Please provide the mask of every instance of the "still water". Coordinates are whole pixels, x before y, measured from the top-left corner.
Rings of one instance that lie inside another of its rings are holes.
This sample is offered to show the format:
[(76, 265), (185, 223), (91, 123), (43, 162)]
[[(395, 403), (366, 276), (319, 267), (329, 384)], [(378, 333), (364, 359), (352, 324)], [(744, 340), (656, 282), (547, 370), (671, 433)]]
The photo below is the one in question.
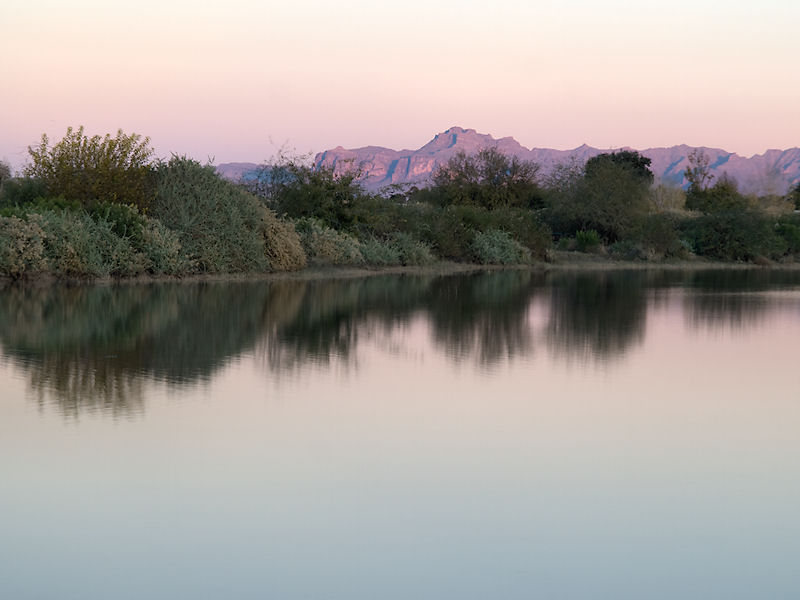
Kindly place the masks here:
[(342, 280), (19, 288), (0, 289), (0, 598), (17, 599), (532, 599), (797, 599), (800, 595), (800, 395), (798, 388), (800, 274), (752, 270), (719, 272), (534, 273), (511, 271), (448, 276), (387, 276)]

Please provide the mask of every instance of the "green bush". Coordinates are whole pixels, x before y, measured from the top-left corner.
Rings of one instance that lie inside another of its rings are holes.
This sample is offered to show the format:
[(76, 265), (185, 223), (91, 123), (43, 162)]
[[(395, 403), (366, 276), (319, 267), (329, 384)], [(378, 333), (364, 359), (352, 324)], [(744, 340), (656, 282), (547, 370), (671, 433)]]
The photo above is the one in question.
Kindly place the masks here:
[(47, 196), (47, 186), (42, 180), (26, 177), (22, 178), (12, 178), (5, 181), (0, 189), (0, 209), (4, 209), (23, 206), (36, 200)]
[(127, 239), (118, 237), (113, 231), (111, 223), (103, 220), (95, 221), (85, 212), (63, 211), (46, 211), (30, 215), (30, 221), (40, 226), (45, 233), (45, 253), (50, 267), (55, 273), (68, 276), (81, 277), (131, 276), (143, 273), (146, 267), (144, 255), (136, 252)]
[(201, 164), (187, 157), (173, 157), (169, 162), (159, 166), (157, 174), (157, 192), (149, 213), (169, 228), (178, 232), (184, 254), (197, 271), (210, 273), (267, 271), (269, 264), (265, 244), (265, 226), (264, 209), (259, 200), (246, 191), (219, 177), (213, 166)]
[(612, 258), (619, 260), (632, 260), (643, 259), (645, 256), (640, 246), (632, 240), (621, 240), (610, 245), (608, 249)]
[(423, 242), (416, 239), (408, 233), (399, 232), (394, 235), (393, 239), (394, 245), (397, 249), (399, 254), (401, 264), (408, 266), (419, 266), (432, 263), (435, 259), (429, 246)]
[(480, 264), (518, 264), (530, 262), (530, 251), (515, 240), (505, 231), (495, 229), (491, 229), (484, 232), (479, 232), (475, 234), (472, 244), (473, 259)]
[(147, 272), (156, 275), (179, 275), (193, 271), (192, 265), (183, 254), (178, 233), (169, 229), (158, 220), (147, 218), (141, 237), (141, 251), (145, 258), (145, 267)]
[(360, 249), (358, 240), (347, 234), (336, 231), (325, 225), (322, 221), (312, 218), (301, 218), (296, 221), (295, 227), (309, 261), (318, 264), (343, 265), (358, 265), (364, 262)]
[(542, 194), (538, 182), (539, 165), (533, 162), (523, 160), (515, 156), (507, 156), (496, 148), (485, 148), (471, 156), (462, 151), (453, 155), (447, 163), (439, 167), (433, 176), (433, 186), (422, 193), (420, 197), (443, 206), (452, 205), (471, 205), (490, 210), (511, 207), (532, 208), (542, 206)]
[(87, 137), (82, 126), (75, 130), (70, 126), (62, 140), (50, 147), (48, 137), (44, 134), (38, 147), (28, 147), (31, 162), (25, 169), (25, 175), (43, 182), (49, 194), (79, 201), (87, 206), (99, 201), (132, 204), (143, 210), (147, 209), (154, 194), (152, 161), (154, 152), (149, 144), (150, 140), (137, 134), (128, 135), (119, 130), (114, 138), (110, 135)]
[(787, 252), (791, 254), (800, 254), (800, 216), (790, 215), (782, 218), (776, 226), (776, 233), (787, 243)]
[(265, 209), (263, 214), (264, 224), (264, 233), (266, 248), (266, 254), (272, 270), (279, 271), (290, 271), (302, 269), (307, 265), (307, 257), (297, 232), (293, 224), (277, 218), (272, 211)]
[(47, 270), (47, 263), (44, 246), (45, 232), (37, 223), (25, 221), (17, 217), (0, 217), (0, 274), (6, 275), (17, 278), (23, 275)]
[(573, 251), (577, 248), (575, 238), (573, 237), (564, 236), (559, 238), (555, 246), (555, 249), (561, 251)]
[(575, 237), (577, 250), (581, 252), (589, 252), (597, 250), (600, 246), (601, 240), (600, 236), (596, 230), (582, 230), (577, 232)]
[(366, 264), (377, 266), (393, 266), (402, 264), (401, 261), (400, 251), (396, 245), (390, 241), (383, 241), (373, 238), (360, 242), (360, 250), (363, 258)]
[(146, 219), (135, 206), (103, 201), (94, 204), (87, 208), (89, 215), (96, 221), (105, 221), (110, 225), (111, 229), (117, 236), (128, 239), (135, 248), (141, 249), (143, 234), (146, 224)]
[(443, 209), (432, 210), (423, 226), (419, 227), (416, 236), (429, 243), (438, 255), (443, 258), (458, 261), (469, 261), (471, 257), (471, 244), (480, 221), (479, 216), (483, 211), (475, 207), (467, 206), (449, 206)]
[(787, 248), (787, 242), (777, 234), (773, 222), (758, 210), (738, 210), (718, 211), (687, 221), (683, 226), (685, 236), (698, 255), (728, 261), (752, 261), (758, 257), (777, 258), (783, 255)]
[(308, 166), (295, 159), (286, 159), (282, 157), (272, 164), (264, 165), (257, 179), (246, 184), (248, 188), (262, 198), (268, 206), (281, 216), (293, 219), (313, 218), (321, 220), (326, 226), (339, 230), (353, 230), (358, 224), (358, 216), (370, 213), (361, 207), (362, 203), (370, 201), (371, 196), (364, 191), (358, 181), (358, 169), (337, 172), (328, 168)]
[(554, 170), (547, 193), (548, 208), (545, 214), (548, 225), (561, 236), (571, 236), (582, 230), (595, 230), (607, 244), (629, 237), (635, 232), (649, 208), (649, 187), (653, 177), (648, 168), (649, 160), (633, 152), (625, 152), (602, 154), (590, 159), (582, 170), (576, 164), (566, 165)]
[(515, 240), (529, 250), (532, 258), (544, 260), (548, 250), (553, 246), (552, 233), (548, 226), (543, 223), (534, 211), (520, 209), (504, 209), (492, 211), (490, 221), (483, 230), (489, 228), (504, 230)]
[(643, 220), (640, 231), (636, 237), (652, 258), (678, 257), (683, 255), (685, 251), (680, 238), (678, 224), (673, 216), (667, 214), (660, 213), (650, 215)]

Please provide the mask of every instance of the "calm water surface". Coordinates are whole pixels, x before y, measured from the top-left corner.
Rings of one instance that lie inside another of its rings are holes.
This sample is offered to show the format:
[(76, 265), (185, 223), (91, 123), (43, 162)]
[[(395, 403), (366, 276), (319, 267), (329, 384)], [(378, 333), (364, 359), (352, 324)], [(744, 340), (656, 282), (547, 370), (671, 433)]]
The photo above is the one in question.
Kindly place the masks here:
[(351, 280), (22, 288), (0, 289), (0, 599), (268, 598), (283, 599), (797, 599), (800, 595), (800, 395), (798, 389), (800, 274), (761, 271), (541, 274), (509, 271), (441, 277), (383, 276)]

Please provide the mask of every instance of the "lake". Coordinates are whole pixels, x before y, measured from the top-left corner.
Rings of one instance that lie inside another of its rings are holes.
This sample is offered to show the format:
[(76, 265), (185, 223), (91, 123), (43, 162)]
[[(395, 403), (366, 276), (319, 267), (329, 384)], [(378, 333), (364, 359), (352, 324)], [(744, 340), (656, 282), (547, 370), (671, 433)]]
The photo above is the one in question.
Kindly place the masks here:
[(0, 595), (9, 599), (482, 599), (797, 599), (800, 595), (800, 395), (798, 391), (800, 272), (756, 270), (563, 272), (495, 271), (444, 276), (384, 275), (353, 279), (6, 287), (0, 293)]

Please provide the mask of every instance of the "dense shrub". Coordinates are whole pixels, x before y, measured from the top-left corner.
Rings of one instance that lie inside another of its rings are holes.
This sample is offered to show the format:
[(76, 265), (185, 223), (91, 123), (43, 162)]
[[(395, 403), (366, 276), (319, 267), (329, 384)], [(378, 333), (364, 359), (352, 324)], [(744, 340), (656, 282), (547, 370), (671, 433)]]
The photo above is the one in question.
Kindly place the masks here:
[(47, 185), (41, 180), (24, 176), (23, 178), (12, 178), (5, 181), (0, 189), (0, 209), (4, 209), (21, 206), (47, 196)]
[(318, 264), (343, 265), (355, 265), (363, 263), (364, 259), (361, 253), (358, 240), (347, 234), (339, 232), (327, 226), (321, 220), (310, 218), (303, 218), (296, 221), (295, 227), (309, 261)]
[(618, 260), (636, 260), (646, 258), (640, 246), (632, 240), (621, 240), (612, 244), (608, 247), (608, 251), (611, 257)]
[(169, 162), (159, 166), (157, 176), (157, 193), (149, 213), (168, 227), (178, 232), (185, 255), (198, 271), (213, 273), (266, 271), (269, 265), (265, 245), (265, 209), (256, 197), (233, 184), (220, 178), (213, 167), (185, 157), (173, 157)]
[(430, 210), (413, 233), (416, 237), (428, 243), (440, 257), (458, 261), (469, 261), (473, 259), (473, 241), (476, 233), (492, 230), (503, 230), (512, 238), (528, 249), (533, 258), (544, 259), (547, 251), (552, 245), (552, 236), (548, 227), (540, 221), (536, 213), (525, 209), (505, 208), (490, 210), (475, 206), (463, 206), (456, 205)]
[(112, 223), (103, 220), (95, 221), (85, 211), (46, 211), (30, 215), (30, 221), (40, 226), (45, 233), (45, 254), (51, 269), (58, 274), (77, 277), (131, 276), (145, 272), (146, 264), (144, 256), (136, 252), (127, 239), (117, 236), (112, 230)]
[(776, 233), (786, 242), (787, 248), (787, 252), (791, 254), (800, 254), (800, 218), (793, 216), (782, 218), (776, 226)]
[(650, 258), (661, 258), (682, 256), (685, 250), (681, 242), (676, 218), (668, 214), (658, 213), (647, 216), (643, 221), (639, 233), (635, 236)]
[(731, 177), (724, 173), (712, 187), (702, 188), (695, 186), (690, 186), (687, 195), (685, 205), (687, 209), (700, 211), (707, 214), (724, 211), (742, 211), (748, 208), (749, 202), (747, 198), (739, 192), (737, 182)]
[(0, 217), (0, 274), (17, 278), (23, 275), (43, 271), (47, 268), (44, 245), (45, 232), (37, 223), (26, 221), (16, 217)]
[(582, 230), (577, 232), (575, 237), (577, 250), (581, 252), (591, 252), (597, 250), (601, 243), (601, 238), (597, 231), (593, 230)]
[(39, 180), (44, 183), (49, 194), (77, 200), (89, 206), (97, 201), (132, 204), (143, 210), (147, 209), (154, 194), (152, 161), (154, 153), (149, 144), (150, 140), (137, 134), (126, 134), (119, 130), (114, 138), (110, 135), (87, 137), (82, 126), (75, 130), (70, 126), (62, 140), (50, 147), (48, 137), (44, 134), (38, 147), (29, 147), (31, 162), (25, 169), (25, 175)]
[(375, 238), (371, 238), (360, 243), (360, 250), (365, 263), (374, 266), (393, 266), (401, 264), (401, 258), (399, 248), (391, 241), (383, 241)]
[(760, 256), (771, 258), (777, 258), (784, 254), (787, 248), (787, 242), (777, 234), (772, 221), (759, 211), (749, 210), (730, 210), (711, 213), (686, 222), (683, 227), (686, 238), (691, 242), (694, 252), (699, 255), (722, 260), (735, 261), (750, 261)]
[(326, 226), (339, 230), (352, 230), (357, 224), (357, 214), (369, 214), (359, 205), (370, 199), (370, 195), (365, 193), (358, 181), (359, 172), (355, 169), (340, 173), (328, 168), (317, 168), (303, 164), (300, 160), (279, 158), (274, 164), (263, 165), (259, 178), (246, 185), (280, 215), (293, 219), (314, 218), (323, 222)]
[(277, 271), (290, 271), (302, 269), (307, 265), (307, 258), (296, 230), (293, 224), (277, 218), (272, 211), (265, 209), (263, 214), (265, 243), (266, 253), (271, 269)]
[(416, 233), (418, 237), (429, 243), (436, 253), (443, 258), (458, 261), (469, 261), (471, 256), (471, 245), (476, 230), (482, 227), (480, 216), (485, 211), (469, 206), (450, 206), (445, 208), (432, 211), (424, 225), (420, 227)]
[(515, 240), (507, 232), (497, 229), (491, 229), (484, 232), (479, 232), (475, 234), (472, 244), (473, 259), (479, 264), (517, 264), (530, 262), (530, 251)]
[(537, 179), (540, 166), (530, 161), (526, 161), (514, 156), (507, 156), (496, 148), (485, 148), (470, 156), (463, 151), (455, 154), (448, 162), (437, 169), (433, 176), (433, 185), (418, 197), (442, 206), (455, 205), (469, 205), (491, 210), (504, 207), (536, 208), (542, 205), (542, 194)]
[(158, 220), (147, 218), (141, 237), (141, 251), (144, 256), (145, 271), (155, 275), (180, 275), (192, 271), (192, 265), (185, 257), (182, 251), (178, 233), (169, 229)]
[(106, 221), (117, 236), (128, 239), (136, 249), (141, 249), (143, 238), (143, 233), (146, 226), (146, 219), (135, 206), (103, 201), (94, 204), (87, 208), (87, 212), (95, 221)]
[(416, 239), (407, 233), (399, 232), (394, 235), (393, 242), (399, 254), (401, 264), (409, 266), (419, 266), (432, 263), (435, 259), (433, 254), (429, 246), (423, 242)]
[(559, 168), (553, 176), (548, 194), (548, 206), (545, 217), (551, 229), (561, 235), (571, 236), (582, 230), (596, 230), (604, 242), (611, 243), (628, 237), (637, 229), (649, 208), (649, 183), (652, 179), (645, 163), (637, 159), (636, 152), (623, 155), (623, 153), (598, 155), (589, 161), (583, 171), (575, 165)]

